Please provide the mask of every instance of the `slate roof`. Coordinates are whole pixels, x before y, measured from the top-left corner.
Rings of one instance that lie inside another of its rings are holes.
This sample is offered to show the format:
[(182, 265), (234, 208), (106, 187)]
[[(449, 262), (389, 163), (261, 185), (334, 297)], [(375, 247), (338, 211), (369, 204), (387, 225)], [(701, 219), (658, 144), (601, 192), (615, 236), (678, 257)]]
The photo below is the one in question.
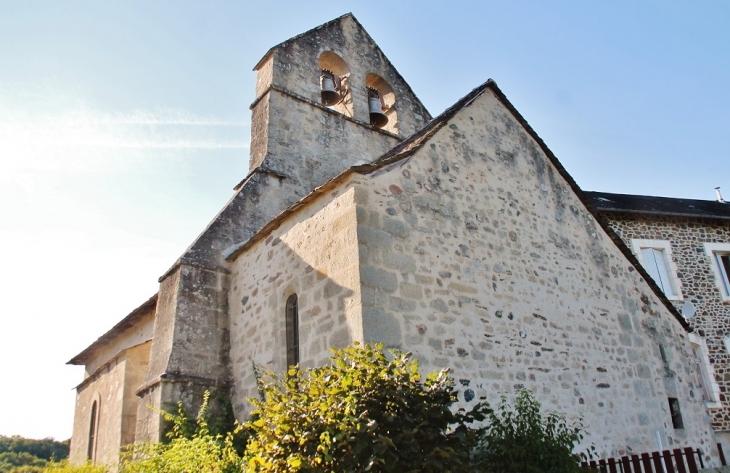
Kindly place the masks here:
[(90, 355), (92, 355), (94, 350), (108, 343), (119, 334), (128, 328), (134, 326), (137, 321), (152, 310), (155, 310), (158, 297), (157, 293), (134, 310), (107, 332), (80, 353), (67, 362), (67, 364), (74, 365), (85, 365)]
[(585, 193), (600, 212), (618, 212), (676, 216), (721, 219), (730, 219), (730, 203), (714, 201), (674, 198), (651, 196), (606, 193), (602, 192), (586, 192)]

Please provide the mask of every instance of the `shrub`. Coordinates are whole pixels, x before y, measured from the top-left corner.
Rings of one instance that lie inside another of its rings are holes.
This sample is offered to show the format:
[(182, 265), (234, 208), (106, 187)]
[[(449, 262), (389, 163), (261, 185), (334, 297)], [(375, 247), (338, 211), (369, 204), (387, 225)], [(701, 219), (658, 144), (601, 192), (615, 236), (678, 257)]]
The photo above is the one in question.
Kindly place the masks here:
[(43, 471), (43, 473), (107, 473), (108, 469), (103, 466), (96, 466), (90, 463), (91, 462), (81, 465), (70, 465), (66, 459), (60, 462), (51, 461)]
[(245, 454), (247, 471), (303, 471), (314, 472), (337, 471), (427, 472), (470, 471), (470, 456), (481, 431), (470, 426), (473, 422), (483, 420), (485, 406), (480, 403), (469, 412), (453, 412), (451, 408), (457, 397), (453, 382), (447, 375), (448, 370), (431, 373), (422, 384), (417, 362), (410, 354), (394, 350), (389, 357), (382, 353), (382, 345), (367, 346), (334, 351), (331, 365), (303, 371), (292, 367), (284, 379), (268, 373), (260, 381), (261, 399), (250, 399), (255, 408), (252, 419), (244, 425), (253, 432)]
[(482, 470), (494, 473), (559, 473), (579, 472), (580, 456), (573, 453), (573, 447), (583, 439), (583, 426), (579, 421), (569, 426), (563, 413), (549, 412), (544, 416), (540, 413), (540, 404), (529, 389), (519, 389), (512, 408), (504, 395), (496, 409), (487, 411), (487, 426), (484, 437), (484, 445), (480, 448), (479, 461)]
[(235, 435), (240, 429), (223, 433), (211, 433), (206, 416), (210, 393), (206, 392), (195, 422), (195, 428), (191, 429), (187, 414), (179, 402), (177, 415), (163, 412), (162, 415), (174, 425), (168, 435), (169, 443), (140, 443), (132, 445), (121, 453), (120, 473), (187, 473), (191, 472), (212, 473), (232, 473), (241, 471), (241, 458), (234, 447)]

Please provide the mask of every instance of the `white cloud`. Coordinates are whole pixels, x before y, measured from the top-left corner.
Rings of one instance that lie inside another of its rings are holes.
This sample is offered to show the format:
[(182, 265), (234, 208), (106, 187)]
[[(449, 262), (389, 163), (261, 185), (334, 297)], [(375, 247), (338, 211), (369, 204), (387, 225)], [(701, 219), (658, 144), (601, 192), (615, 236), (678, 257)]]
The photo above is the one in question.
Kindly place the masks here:
[(177, 108), (173, 109), (117, 111), (104, 110), (90, 105), (72, 95), (55, 93), (53, 87), (40, 84), (21, 86), (0, 84), (0, 103), (5, 104), (0, 110), (0, 158), (6, 177), (17, 178), (19, 172), (92, 170), (115, 161), (138, 161), (152, 156), (157, 157), (163, 151), (249, 149), (248, 122), (235, 118), (220, 117)]

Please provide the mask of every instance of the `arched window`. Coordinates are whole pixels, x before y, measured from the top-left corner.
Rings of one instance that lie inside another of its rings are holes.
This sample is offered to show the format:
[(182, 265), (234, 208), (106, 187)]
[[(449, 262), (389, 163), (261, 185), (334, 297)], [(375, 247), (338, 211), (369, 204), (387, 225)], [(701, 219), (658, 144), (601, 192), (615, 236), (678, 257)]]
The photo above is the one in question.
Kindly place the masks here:
[(98, 405), (97, 400), (93, 401), (91, 409), (90, 422), (88, 441), (87, 458), (93, 462), (95, 459), (95, 449), (97, 437), (98, 425)]
[(350, 69), (346, 62), (338, 55), (330, 51), (324, 51), (319, 58), (321, 101), (322, 105), (326, 106), (334, 110), (347, 116), (352, 117), (353, 113), (352, 101), (349, 95), (349, 87)]
[(366, 77), (366, 86), (368, 90), (368, 102), (372, 125), (383, 129), (398, 135), (396, 103), (396, 96), (391, 86), (381, 77), (377, 74), (369, 73)]
[(286, 341), (287, 367), (293, 366), (299, 364), (299, 332), (298, 328), (299, 323), (298, 316), (298, 300), (296, 294), (292, 294), (287, 300), (286, 305)]

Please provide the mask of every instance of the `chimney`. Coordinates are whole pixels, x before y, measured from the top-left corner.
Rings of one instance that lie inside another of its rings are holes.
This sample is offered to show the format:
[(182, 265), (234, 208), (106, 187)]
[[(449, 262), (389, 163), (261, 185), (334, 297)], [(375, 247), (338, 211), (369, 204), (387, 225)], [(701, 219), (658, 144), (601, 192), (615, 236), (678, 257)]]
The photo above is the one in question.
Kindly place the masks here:
[(716, 190), (717, 198), (717, 202), (724, 203), (726, 203), (722, 197), (720, 190), (720, 187), (716, 187), (715, 190)]

